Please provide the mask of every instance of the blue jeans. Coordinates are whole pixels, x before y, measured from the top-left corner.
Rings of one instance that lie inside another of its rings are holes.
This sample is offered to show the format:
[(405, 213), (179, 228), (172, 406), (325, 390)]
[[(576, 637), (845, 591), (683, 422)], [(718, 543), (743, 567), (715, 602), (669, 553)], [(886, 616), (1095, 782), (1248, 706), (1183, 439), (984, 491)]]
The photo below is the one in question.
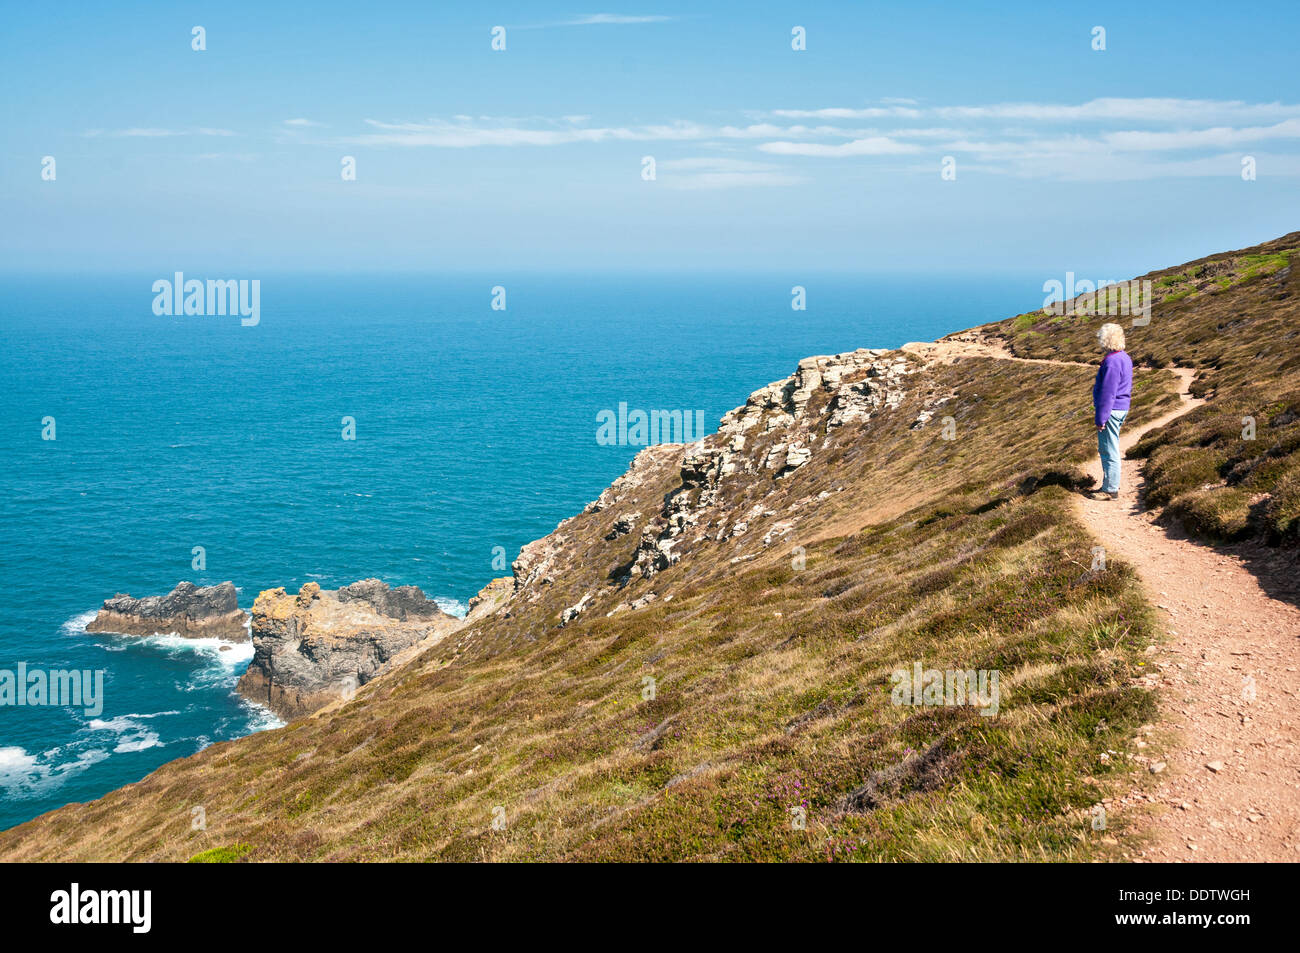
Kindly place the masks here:
[(1103, 469), (1103, 480), (1101, 491), (1109, 493), (1118, 493), (1120, 484), (1121, 468), (1121, 453), (1119, 443), (1120, 429), (1129, 411), (1124, 410), (1111, 412), (1105, 429), (1098, 431), (1098, 446)]

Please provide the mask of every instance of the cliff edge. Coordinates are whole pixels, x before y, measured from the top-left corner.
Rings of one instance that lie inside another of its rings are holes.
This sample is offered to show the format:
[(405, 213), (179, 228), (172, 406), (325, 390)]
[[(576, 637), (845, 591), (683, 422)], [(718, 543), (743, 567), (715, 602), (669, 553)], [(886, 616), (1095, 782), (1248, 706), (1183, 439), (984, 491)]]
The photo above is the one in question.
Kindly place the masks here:
[(445, 612), (414, 585), (391, 589), (379, 579), (368, 579), (329, 592), (315, 583), (304, 584), (296, 595), (279, 588), (260, 592), (253, 606), (251, 630), (255, 655), (238, 684), (238, 691), (249, 699), (268, 706), (280, 716), (292, 720), (338, 700), (351, 700), (358, 688), (375, 678), (393, 658), (415, 645), (431, 645), (461, 625), (461, 620)]

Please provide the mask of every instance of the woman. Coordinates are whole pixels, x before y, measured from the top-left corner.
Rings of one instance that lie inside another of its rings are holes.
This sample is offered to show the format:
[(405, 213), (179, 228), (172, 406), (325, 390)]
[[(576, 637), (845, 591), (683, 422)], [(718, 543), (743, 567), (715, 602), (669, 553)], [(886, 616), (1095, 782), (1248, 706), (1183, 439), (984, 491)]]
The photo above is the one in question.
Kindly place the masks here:
[(1119, 442), (1120, 429), (1131, 405), (1132, 373), (1132, 361), (1125, 351), (1125, 336), (1122, 328), (1118, 324), (1106, 323), (1098, 331), (1098, 344), (1106, 353), (1096, 377), (1093, 390), (1094, 418), (1103, 470), (1103, 482), (1100, 490), (1090, 494), (1094, 500), (1117, 500), (1120, 482), (1121, 458)]

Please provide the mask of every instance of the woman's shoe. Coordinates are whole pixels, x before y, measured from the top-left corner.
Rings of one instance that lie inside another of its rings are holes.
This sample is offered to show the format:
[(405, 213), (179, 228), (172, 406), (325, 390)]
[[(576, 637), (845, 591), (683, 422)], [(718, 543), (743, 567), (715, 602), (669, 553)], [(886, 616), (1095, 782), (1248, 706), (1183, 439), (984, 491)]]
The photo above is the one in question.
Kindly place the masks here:
[(1114, 501), (1118, 500), (1118, 493), (1112, 493), (1099, 490), (1089, 492), (1089, 498), (1096, 501)]

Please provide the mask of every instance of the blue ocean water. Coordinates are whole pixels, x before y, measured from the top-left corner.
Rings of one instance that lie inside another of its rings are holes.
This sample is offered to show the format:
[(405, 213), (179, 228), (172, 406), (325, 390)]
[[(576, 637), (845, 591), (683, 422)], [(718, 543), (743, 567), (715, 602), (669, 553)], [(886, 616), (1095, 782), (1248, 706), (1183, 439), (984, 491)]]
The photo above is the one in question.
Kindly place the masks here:
[[(1041, 304), (1035, 281), (1011, 277), (952, 280), (861, 276), (261, 276), (261, 323), (244, 328), (237, 317), (155, 317), (151, 308), (155, 276), (0, 277), (0, 539), (0, 668), (105, 670), (105, 709), (96, 716), (64, 707), (0, 707), (0, 829), (66, 803), (92, 799), (208, 744), (279, 724), (271, 714), (238, 698), (233, 689), (252, 648), (163, 636), (149, 639), (85, 634), (84, 625), (107, 596), (163, 594), (184, 578), (201, 585), (233, 580), (246, 609), (263, 588), (316, 582), (329, 589), (367, 576), (417, 586), (455, 608), (508, 567), (520, 548), (579, 510), (624, 470), (638, 448), (598, 444), (596, 413), (617, 408), (704, 410), (708, 428), (752, 391), (791, 372), (802, 356), (922, 340)], [(792, 285), (807, 287), (807, 311), (790, 309)], [(495, 284), (507, 288), (505, 311), (489, 308)], [(195, 546), (205, 547), (206, 571), (191, 569)], [(355, 440), (343, 440), (344, 416), (355, 419)], [(54, 418), (56, 440), (41, 439), (46, 417)]]

